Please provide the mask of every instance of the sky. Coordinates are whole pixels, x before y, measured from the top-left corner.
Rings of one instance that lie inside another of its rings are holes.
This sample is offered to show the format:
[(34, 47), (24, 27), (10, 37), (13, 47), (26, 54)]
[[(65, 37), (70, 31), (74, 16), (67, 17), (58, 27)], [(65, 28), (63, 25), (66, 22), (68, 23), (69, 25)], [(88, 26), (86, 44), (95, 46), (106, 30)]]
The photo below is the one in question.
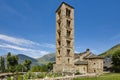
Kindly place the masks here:
[(120, 0), (0, 0), (0, 55), (6, 55), (9, 51), (13, 54), (23, 54), (27, 55), (31, 57), (38, 58), (46, 54), (53, 53), (55, 53), (56, 49), (56, 21), (56, 17), (55, 12), (59, 6), (63, 1), (69, 4), (75, 8), (74, 17), (75, 17), (74, 21), (75, 23), (74, 27), (75, 31), (74, 35), (75, 35), (74, 43), (75, 50), (73, 51), (77, 53), (85, 51), (88, 47), (94, 54), (99, 54), (104, 52), (106, 51), (115, 45), (120, 43)]

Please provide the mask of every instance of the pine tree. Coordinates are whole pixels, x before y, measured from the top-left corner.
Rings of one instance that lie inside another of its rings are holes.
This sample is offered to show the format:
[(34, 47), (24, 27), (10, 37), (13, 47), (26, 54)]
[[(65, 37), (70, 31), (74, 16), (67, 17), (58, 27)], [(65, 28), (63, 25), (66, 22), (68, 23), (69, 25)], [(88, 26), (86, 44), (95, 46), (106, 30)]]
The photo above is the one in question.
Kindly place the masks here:
[(0, 58), (0, 73), (1, 71), (1, 56)]
[(1, 72), (5, 72), (5, 64), (4, 57), (1, 57), (0, 60), (1, 68)]

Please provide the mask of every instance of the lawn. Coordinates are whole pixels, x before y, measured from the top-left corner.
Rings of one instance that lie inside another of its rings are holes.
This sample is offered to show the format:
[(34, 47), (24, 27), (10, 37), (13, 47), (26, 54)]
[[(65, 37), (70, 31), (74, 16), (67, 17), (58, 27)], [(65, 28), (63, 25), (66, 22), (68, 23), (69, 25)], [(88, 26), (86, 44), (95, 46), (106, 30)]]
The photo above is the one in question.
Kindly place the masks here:
[(120, 80), (120, 73), (106, 73), (108, 74), (104, 74), (98, 77), (86, 78), (78, 78), (72, 80)]

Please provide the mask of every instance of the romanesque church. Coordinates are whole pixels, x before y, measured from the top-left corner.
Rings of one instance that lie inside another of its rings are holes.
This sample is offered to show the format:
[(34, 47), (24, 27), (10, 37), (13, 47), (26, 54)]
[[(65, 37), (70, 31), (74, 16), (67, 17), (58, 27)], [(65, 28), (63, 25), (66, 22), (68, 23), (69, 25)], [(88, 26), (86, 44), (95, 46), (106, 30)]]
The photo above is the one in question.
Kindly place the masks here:
[(74, 73), (78, 71), (78, 72), (86, 74), (84, 73), (99, 73), (99, 74), (103, 73), (103, 58), (93, 54), (94, 53), (90, 52), (90, 49), (86, 49), (86, 51), (82, 53), (76, 54), (74, 52), (74, 7), (73, 7), (70, 5), (64, 2), (62, 2), (62, 3), (58, 8), (56, 11), (56, 61), (54, 65), (53, 66), (53, 71), (56, 72), (69, 72)]

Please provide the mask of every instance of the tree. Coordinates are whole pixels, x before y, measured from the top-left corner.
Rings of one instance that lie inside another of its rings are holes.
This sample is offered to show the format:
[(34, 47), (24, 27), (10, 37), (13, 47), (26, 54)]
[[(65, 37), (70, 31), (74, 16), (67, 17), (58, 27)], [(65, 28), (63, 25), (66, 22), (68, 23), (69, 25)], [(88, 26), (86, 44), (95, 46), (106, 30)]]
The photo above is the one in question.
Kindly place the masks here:
[(120, 72), (120, 50), (119, 50), (115, 51), (115, 52), (112, 57), (112, 63), (113, 61), (112, 65), (113, 63), (113, 68), (115, 72)]
[(51, 71), (53, 69), (53, 65), (50, 61), (46, 66), (47, 66), (48, 71)]
[(1, 72), (5, 72), (5, 64), (4, 57), (1, 56), (0, 59), (0, 70)]
[(40, 71), (43, 72), (47, 72), (48, 70), (48, 69), (46, 65), (42, 65)]
[(16, 66), (18, 65), (18, 57), (14, 55), (11, 55), (11, 53), (8, 53), (7, 58), (7, 65), (8, 71), (13, 72), (17, 71), (16, 70)]
[(33, 66), (32, 68), (32, 72), (39, 72), (40, 70), (40, 66)]
[(10, 67), (8, 59), (11, 55), (10, 51), (9, 53), (8, 51), (7, 58), (7, 69), (9, 70)]
[(30, 66), (32, 62), (30, 61), (32, 60), (26, 59), (25, 60), (23, 63), (23, 64), (26, 68), (26, 71), (29, 71), (31, 66)]
[(16, 71), (21, 72), (27, 71), (25, 69), (25, 66), (21, 64), (18, 64), (16, 67)]

